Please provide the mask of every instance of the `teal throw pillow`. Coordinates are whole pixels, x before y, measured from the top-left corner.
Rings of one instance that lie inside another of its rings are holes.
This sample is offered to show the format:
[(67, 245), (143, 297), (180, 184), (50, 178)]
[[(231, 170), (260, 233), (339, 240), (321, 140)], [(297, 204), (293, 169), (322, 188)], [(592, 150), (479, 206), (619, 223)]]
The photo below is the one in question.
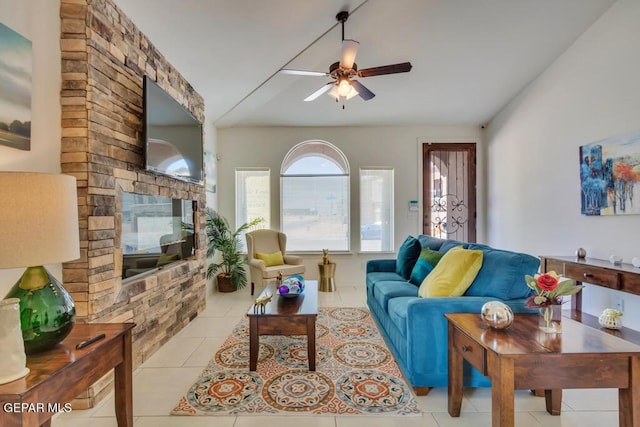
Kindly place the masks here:
[(396, 274), (397, 274), (408, 280), (421, 251), (421, 246), (419, 241), (412, 236), (408, 236), (399, 249), (396, 261)]
[(422, 249), (418, 259), (410, 275), (409, 282), (417, 286), (420, 286), (424, 279), (433, 269), (444, 255), (444, 254), (424, 246)]

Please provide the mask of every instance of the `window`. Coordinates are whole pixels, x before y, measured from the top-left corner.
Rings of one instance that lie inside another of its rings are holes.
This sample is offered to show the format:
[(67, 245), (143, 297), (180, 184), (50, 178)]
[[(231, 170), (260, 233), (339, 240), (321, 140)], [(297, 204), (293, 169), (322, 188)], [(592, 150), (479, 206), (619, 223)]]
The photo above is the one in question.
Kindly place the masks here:
[[(263, 217), (265, 221), (258, 226), (258, 228), (269, 228), (271, 223), (270, 220), (270, 169), (266, 168), (238, 168), (236, 171), (236, 211), (235, 226), (236, 228), (259, 217)], [(244, 234), (240, 239), (242, 250), (246, 250)]]
[(287, 251), (319, 251), (324, 248), (336, 251), (349, 251), (349, 167), (345, 156), (338, 148), (324, 141), (307, 141), (294, 146), (285, 157), (281, 171), (281, 229), (287, 236)]
[(379, 251), (392, 252), (394, 248), (393, 226), (394, 222), (393, 211), (394, 202), (393, 197), (393, 184), (394, 171), (390, 168), (360, 168), (360, 250), (364, 252), (375, 252)]

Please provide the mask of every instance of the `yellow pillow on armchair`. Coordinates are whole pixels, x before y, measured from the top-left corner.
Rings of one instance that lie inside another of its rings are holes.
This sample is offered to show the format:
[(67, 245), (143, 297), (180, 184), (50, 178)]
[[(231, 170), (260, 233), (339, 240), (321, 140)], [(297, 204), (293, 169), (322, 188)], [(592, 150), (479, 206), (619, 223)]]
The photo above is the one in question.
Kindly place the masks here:
[(256, 258), (264, 261), (267, 267), (281, 265), (285, 264), (281, 250), (273, 253), (256, 253), (255, 256)]
[(464, 249), (460, 246), (451, 249), (444, 255), (432, 271), (426, 276), (421, 285), (418, 293), (420, 297), (437, 297), (462, 296), (470, 286), (481, 268), (483, 259), (483, 252), (480, 250), (472, 250)]

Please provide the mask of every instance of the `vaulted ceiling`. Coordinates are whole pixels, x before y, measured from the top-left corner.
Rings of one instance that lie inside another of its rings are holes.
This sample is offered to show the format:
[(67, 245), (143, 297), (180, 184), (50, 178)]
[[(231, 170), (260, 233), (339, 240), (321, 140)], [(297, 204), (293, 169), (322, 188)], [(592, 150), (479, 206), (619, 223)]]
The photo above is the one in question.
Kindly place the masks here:
[[(207, 119), (219, 127), (266, 125), (270, 126), (479, 125), (487, 122), (520, 91), (560, 55), (605, 12), (614, 0), (298, 0), (114, 0), (117, 4), (205, 99)], [(345, 25), (345, 37), (361, 42), (356, 61), (360, 68), (410, 61), (414, 68), (408, 73), (359, 79), (377, 96), (368, 102), (354, 97), (343, 105), (325, 94), (313, 102), (303, 102), (304, 98), (331, 79), (324, 77), (293, 76), (277, 73), (282, 67), (327, 72), (330, 64), (339, 60), (341, 47), (341, 27), (334, 16), (343, 9), (352, 13)]]

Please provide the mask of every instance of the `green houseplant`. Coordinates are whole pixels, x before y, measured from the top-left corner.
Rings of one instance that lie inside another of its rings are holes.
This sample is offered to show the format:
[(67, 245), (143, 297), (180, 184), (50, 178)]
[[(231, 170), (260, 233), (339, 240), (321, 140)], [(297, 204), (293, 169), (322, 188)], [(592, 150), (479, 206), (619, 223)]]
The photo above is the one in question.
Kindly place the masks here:
[(264, 218), (257, 218), (240, 226), (237, 230), (233, 231), (230, 226), (228, 220), (213, 210), (207, 210), (206, 217), (207, 257), (210, 258), (219, 253), (220, 255), (220, 262), (213, 262), (208, 266), (207, 273), (207, 278), (217, 277), (218, 289), (221, 292), (232, 292), (245, 287), (247, 283), (246, 271), (245, 267), (246, 261), (246, 255), (240, 252), (240, 241), (239, 237), (242, 232), (246, 231), (262, 222)]

